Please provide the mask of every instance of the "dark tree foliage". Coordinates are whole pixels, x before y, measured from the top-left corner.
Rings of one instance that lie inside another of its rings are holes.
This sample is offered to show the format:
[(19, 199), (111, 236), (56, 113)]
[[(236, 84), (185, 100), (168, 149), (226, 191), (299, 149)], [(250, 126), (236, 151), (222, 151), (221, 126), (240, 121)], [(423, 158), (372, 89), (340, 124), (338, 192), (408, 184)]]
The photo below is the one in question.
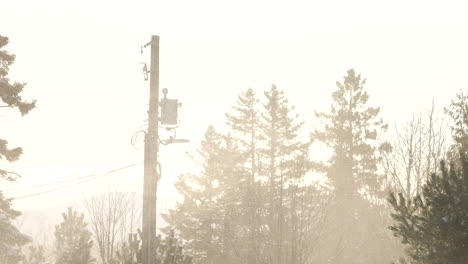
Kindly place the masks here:
[[(176, 235), (172, 229), (168, 231), (168, 235), (164, 237), (157, 235), (155, 240), (157, 249), (155, 253), (156, 264), (192, 264), (192, 256), (186, 252), (182, 242)], [(128, 241), (121, 244), (120, 248), (119, 248), (116, 253), (117, 259), (110, 264), (142, 264), (142, 252), (141, 241), (142, 235), (140, 230), (138, 230), (138, 234), (129, 234)]]
[(396, 237), (400, 237), (403, 243), (408, 245), (409, 254), (414, 263), (435, 264), (445, 263), (458, 264), (467, 263), (468, 257), (468, 160), (462, 152), (461, 170), (457, 170), (457, 166), (451, 165), (449, 169), (442, 160), (439, 174), (432, 174), (423, 187), (422, 193), (408, 200), (401, 194), (390, 194), (388, 201), (394, 209), (392, 216), (396, 223), (390, 227)]
[[(8, 74), (10, 67), (14, 62), (15, 56), (2, 49), (9, 43), (8, 38), (0, 35), (0, 108), (15, 108), (19, 110), (22, 116), (26, 115), (31, 110), (35, 107), (36, 101), (27, 102), (21, 96), (25, 83), (11, 82), (8, 77)], [(18, 147), (14, 148), (9, 148), (6, 140), (0, 138), (0, 160), (4, 159), (10, 162), (16, 161), (22, 153), (22, 149)], [(13, 180), (18, 176), (16, 173), (0, 169), (0, 178), (3, 178), (7, 180)]]
[(455, 161), (459, 159), (458, 154), (460, 151), (466, 156), (468, 156), (468, 91), (463, 91), (456, 95), (456, 98), (451, 102), (450, 106), (446, 109), (446, 113), (451, 117), (453, 122), (452, 129), (452, 136), (454, 140), (454, 144), (449, 154), (449, 158)]
[(84, 214), (79, 214), (71, 208), (68, 208), (68, 212), (62, 214), (64, 221), (55, 227), (56, 251), (57, 256), (56, 261), (57, 264), (87, 264), (96, 262), (91, 255), (91, 250), (93, 246), (93, 242), (91, 238), (91, 232), (87, 229), (87, 225), (84, 220)]

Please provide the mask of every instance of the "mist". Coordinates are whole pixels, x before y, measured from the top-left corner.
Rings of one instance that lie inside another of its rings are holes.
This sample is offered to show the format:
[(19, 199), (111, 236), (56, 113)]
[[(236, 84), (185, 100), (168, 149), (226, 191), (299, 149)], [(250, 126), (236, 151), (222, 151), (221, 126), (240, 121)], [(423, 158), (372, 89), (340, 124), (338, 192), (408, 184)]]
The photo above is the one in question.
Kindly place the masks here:
[(67, 2), (50, 0), (42, 1), (7, 1), (0, 4), (0, 263), (124, 264), (183, 263), (201, 264), (234, 263), (257, 264), (362, 263), (467, 263), (468, 149), (468, 97), (467, 4), (462, 1), (395, 1), (387, 3), (371, 1), (237, 1), (233, 3), (214, 1)]

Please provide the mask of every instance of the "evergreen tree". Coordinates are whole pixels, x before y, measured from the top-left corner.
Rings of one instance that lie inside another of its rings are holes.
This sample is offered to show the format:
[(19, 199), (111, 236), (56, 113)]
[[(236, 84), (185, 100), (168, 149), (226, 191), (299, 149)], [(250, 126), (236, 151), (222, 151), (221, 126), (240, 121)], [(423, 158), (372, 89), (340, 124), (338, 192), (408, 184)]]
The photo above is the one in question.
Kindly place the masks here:
[[(22, 99), (21, 93), (25, 85), (24, 83), (12, 82), (8, 79), (8, 74), (10, 67), (14, 62), (15, 56), (2, 49), (9, 43), (8, 38), (0, 35), (0, 107), (13, 108), (18, 109), (23, 116), (35, 107), (35, 101), (29, 102)], [(17, 160), (22, 153), (22, 149), (18, 147), (14, 148), (9, 148), (6, 140), (0, 138), (0, 159), (5, 159), (9, 162), (13, 162)], [(18, 175), (13, 172), (0, 169), (0, 177), (9, 180), (14, 180)]]
[(67, 214), (63, 213), (63, 222), (55, 227), (56, 247), (56, 253), (57, 255), (56, 264), (83, 264), (94, 263), (94, 260), (91, 255), (91, 251), (93, 244), (90, 231), (87, 229), (87, 225), (84, 220), (84, 214), (79, 215), (78, 213), (71, 208), (68, 208)]
[[(262, 176), (266, 176), (265, 185), (262, 186), (263, 206), (264, 213), (262, 223), (268, 226), (265, 236), (266, 240), (263, 244), (265, 246), (261, 252), (265, 252), (264, 261), (277, 264), (286, 263), (291, 260), (291, 236), (287, 232), (291, 223), (287, 221), (287, 215), (290, 210), (295, 210), (295, 208), (291, 208), (292, 203), (290, 198), (296, 197), (297, 195), (295, 186), (299, 185), (303, 179), (307, 170), (308, 162), (302, 162), (308, 155), (308, 150), (309, 144), (301, 142), (299, 138), (299, 132), (303, 124), (297, 121), (298, 116), (292, 114), (293, 108), (289, 104), (283, 91), (279, 90), (274, 84), (271, 89), (265, 92), (265, 101), (263, 105), (263, 110), (261, 114), (260, 139), (259, 151), (262, 156)], [(301, 166), (300, 170), (296, 169)]]
[(223, 136), (224, 140), (223, 146), (219, 157), (222, 171), (219, 175), (219, 189), (221, 193), (215, 204), (215, 211), (217, 211), (220, 224), (220, 234), (222, 250), (225, 262), (234, 264), (239, 263), (247, 263), (252, 253), (248, 246), (254, 244), (249, 242), (251, 235), (251, 227), (255, 225), (250, 223), (249, 210), (253, 204), (248, 201), (251, 198), (252, 184), (249, 180), (249, 174), (242, 166), (244, 159), (235, 140), (230, 135)]
[(369, 107), (367, 104), (369, 96), (364, 88), (366, 80), (357, 75), (353, 69), (349, 69), (344, 79), (343, 83), (337, 82), (336, 84), (338, 88), (332, 95), (333, 102), (330, 113), (316, 113), (316, 115), (325, 125), (324, 129), (313, 134), (314, 139), (324, 143), (333, 150), (333, 154), (329, 162), (329, 166), (323, 166), (332, 185), (341, 193), (345, 195), (349, 195), (363, 189), (366, 189), (371, 192), (378, 192), (381, 185), (381, 179), (377, 173), (377, 140), (379, 133), (385, 131), (387, 127), (379, 116), (380, 109), (377, 107)]
[(115, 264), (135, 264), (142, 263), (142, 252), (141, 239), (142, 235), (139, 229), (137, 234), (132, 233), (128, 234), (128, 240), (122, 242), (116, 252)]
[[(174, 231), (170, 229), (167, 236), (164, 238), (158, 234), (155, 239), (157, 248), (156, 257), (156, 264), (192, 264), (192, 257), (188, 253), (181, 240), (177, 238)], [(138, 230), (138, 234), (129, 234), (129, 238), (127, 242), (122, 243), (116, 254), (117, 258), (111, 264), (141, 264), (142, 249), (141, 248), (141, 239), (142, 235), (140, 230)]]
[(439, 175), (433, 174), (423, 187), (422, 193), (410, 199), (405, 199), (401, 193), (397, 196), (392, 193), (387, 200), (393, 206), (394, 212), (392, 216), (395, 221), (394, 225), (390, 227), (394, 234), (402, 239), (402, 242), (408, 246), (410, 256), (415, 263), (435, 264), (444, 263), (458, 264), (467, 263), (468, 257), (468, 161), (461, 151), (462, 161), (462, 167), (459, 171), (453, 164), (448, 169), (443, 161), (441, 163)]
[(185, 249), (180, 239), (176, 237), (174, 230), (170, 230), (167, 236), (163, 238), (160, 236), (157, 237), (157, 260), (156, 264), (192, 264), (192, 257), (184, 251)]
[(329, 113), (316, 113), (317, 117), (324, 123), (324, 128), (313, 133), (313, 139), (324, 143), (332, 150), (332, 154), (327, 163), (322, 163), (315, 168), (319, 171), (324, 172), (333, 188), (332, 198), (326, 209), (326, 217), (324, 229), (326, 236), (321, 241), (321, 254), (318, 258), (318, 262), (348, 263), (382, 263), (390, 258), (388, 250), (390, 245), (385, 233), (383, 232), (386, 220), (381, 218), (381, 208), (369, 197), (377, 197), (381, 192), (381, 178), (377, 172), (378, 158), (377, 154), (378, 146), (377, 141), (379, 133), (386, 129), (382, 119), (378, 117), (379, 109), (367, 105), (369, 96), (364, 88), (366, 81), (352, 69), (347, 71), (342, 83), (336, 82), (337, 88), (332, 95), (333, 102)]
[(21, 215), (21, 213), (11, 208), (11, 199), (5, 199), (2, 193), (0, 191), (0, 263), (4, 263), (9, 264), (17, 263), (21, 258), (21, 254), (20, 250), (22, 246), (31, 240), (31, 238), (23, 234), (13, 225), (11, 221), (17, 217)]
[(36, 246), (31, 246), (27, 249), (29, 249), (28, 255), (24, 258), (23, 263), (24, 264), (46, 264), (46, 259), (44, 251), (44, 247), (42, 246), (34, 247)]
[(232, 113), (226, 114), (228, 125), (231, 129), (227, 135), (221, 135), (211, 127), (207, 130), (199, 152), (203, 168), (200, 173), (181, 175), (176, 187), (185, 199), (164, 218), (186, 240), (190, 242), (190, 248), (194, 256), (194, 263), (265, 263), (286, 263), (297, 264), (306, 262), (310, 244), (307, 238), (313, 233), (315, 205), (317, 191), (314, 186), (305, 186), (304, 177), (309, 168), (308, 151), (308, 143), (300, 142), (299, 133), (302, 125), (292, 113), (293, 109), (288, 103), (283, 93), (274, 86), (265, 95), (265, 103), (262, 109), (251, 88), (240, 95)]
[(232, 152), (233, 145), (231, 140), (216, 132), (211, 125), (207, 130), (198, 155), (202, 158), (203, 170), (197, 174), (186, 174), (179, 177), (176, 187), (183, 198), (183, 202), (177, 204), (176, 208), (163, 217), (185, 240), (189, 240), (195, 263), (238, 263), (233, 260), (238, 254), (234, 251), (240, 248), (238, 240), (235, 235), (237, 218), (239, 214), (238, 198), (234, 194), (239, 192), (242, 183), (233, 181), (240, 158)]
[(446, 109), (446, 113), (451, 117), (453, 122), (452, 129), (452, 136), (455, 143), (450, 152), (449, 155), (453, 161), (457, 161), (459, 158), (457, 154), (461, 151), (465, 156), (468, 156), (468, 91), (463, 91), (457, 94), (455, 99), (451, 102), (450, 106)]
[(249, 88), (238, 97), (237, 103), (233, 108), (233, 113), (226, 113), (227, 124), (231, 130), (233, 138), (238, 141), (240, 155), (241, 155), (244, 171), (241, 175), (245, 175), (246, 178), (237, 177), (239, 181), (244, 181), (246, 186), (241, 208), (246, 210), (242, 211), (244, 227), (247, 232), (246, 237), (242, 239), (248, 242), (245, 243), (247, 250), (247, 255), (245, 258), (247, 264), (254, 264), (259, 262), (259, 229), (260, 224), (259, 207), (258, 185), (257, 183), (259, 175), (258, 170), (258, 162), (257, 151), (259, 123), (259, 103), (257, 98), (253, 89)]
[[(0, 263), (15, 263), (20, 259), (19, 248), (31, 240), (28, 236), (21, 234), (15, 226), (10, 222), (20, 215), (20, 212), (14, 210), (10, 207), (11, 203), (11, 199), (6, 199), (0, 189)], [(24, 101), (20, 95), (25, 85), (24, 83), (11, 82), (8, 77), (9, 68), (14, 62), (15, 56), (3, 49), (9, 42), (8, 38), (0, 35), (0, 108), (17, 108), (23, 116), (35, 107), (35, 102), (30, 102)], [(22, 153), (22, 149), (18, 147), (14, 148), (9, 148), (6, 140), (0, 138), (0, 160), (5, 160), (9, 162), (14, 162), (19, 158)], [(0, 169), (0, 179), (14, 181), (19, 175), (14, 172)]]

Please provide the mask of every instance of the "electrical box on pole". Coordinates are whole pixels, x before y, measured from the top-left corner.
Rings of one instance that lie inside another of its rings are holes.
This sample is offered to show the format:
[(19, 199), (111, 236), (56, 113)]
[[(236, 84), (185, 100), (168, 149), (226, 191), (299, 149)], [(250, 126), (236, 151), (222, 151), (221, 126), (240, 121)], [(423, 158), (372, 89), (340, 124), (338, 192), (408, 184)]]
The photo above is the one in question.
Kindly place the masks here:
[(163, 98), (160, 102), (161, 112), (160, 121), (161, 125), (177, 126), (178, 124), (178, 109), (180, 105), (177, 99), (168, 99), (167, 97), (168, 89), (164, 87), (163, 92), (164, 97)]
[(161, 102), (161, 115), (160, 119), (161, 125), (174, 125), (174, 126), (178, 125), (178, 108), (179, 104), (177, 99), (163, 99)]

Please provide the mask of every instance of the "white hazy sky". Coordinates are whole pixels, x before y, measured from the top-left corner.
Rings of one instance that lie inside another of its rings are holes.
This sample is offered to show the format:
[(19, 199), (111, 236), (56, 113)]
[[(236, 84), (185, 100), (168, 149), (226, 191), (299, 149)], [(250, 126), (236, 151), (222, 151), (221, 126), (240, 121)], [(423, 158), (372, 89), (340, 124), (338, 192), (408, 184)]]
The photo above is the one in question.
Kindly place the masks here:
[[(274, 83), (284, 91), (310, 130), (314, 123), (313, 110), (327, 110), (336, 81), (340, 81), (348, 68), (354, 68), (366, 78), (372, 104), (380, 106), (384, 119), (392, 125), (396, 119), (405, 119), (414, 113), (424, 111), (434, 97), (439, 106), (447, 105), (459, 89), (468, 89), (468, 1), (412, 1), (404, 0), (382, 1), (373, 0), (351, 1), (238, 1), (60, 1), (44, 0), (40, 1), (4, 0), (0, 2), (0, 34), (11, 38), (7, 49), (18, 56), (10, 74), (11, 79), (27, 83), (24, 97), (38, 100), (37, 108), (23, 119), (14, 111), (0, 111), (1, 137), (9, 140), (11, 146), (22, 146), (25, 152), (20, 161), (14, 164), (0, 163), (3, 168), (11, 167), (24, 175), (16, 184), (0, 183), (7, 196), (14, 197), (53, 189), (59, 185), (36, 187), (32, 186), (106, 171), (144, 160), (142, 149), (135, 149), (129, 144), (132, 134), (145, 126), (149, 82), (144, 82), (140, 63), (149, 59), (149, 50), (140, 55), (140, 47), (149, 41), (152, 34), (160, 35), (160, 88), (169, 87), (169, 97), (183, 101), (181, 127), (177, 135), (192, 140), (191, 144), (163, 147), (160, 154), (163, 166), (163, 175), (159, 195), (160, 209), (171, 205), (176, 195), (172, 184), (178, 173), (189, 171), (193, 166), (184, 153), (195, 150), (208, 124), (221, 125), (224, 121), (224, 116), (240, 92), (250, 87), (261, 93)], [(94, 193), (110, 190), (132, 190), (141, 194), (143, 167), (139, 165), (74, 187), (15, 201), (15, 209), (28, 210), (68, 205)]]

